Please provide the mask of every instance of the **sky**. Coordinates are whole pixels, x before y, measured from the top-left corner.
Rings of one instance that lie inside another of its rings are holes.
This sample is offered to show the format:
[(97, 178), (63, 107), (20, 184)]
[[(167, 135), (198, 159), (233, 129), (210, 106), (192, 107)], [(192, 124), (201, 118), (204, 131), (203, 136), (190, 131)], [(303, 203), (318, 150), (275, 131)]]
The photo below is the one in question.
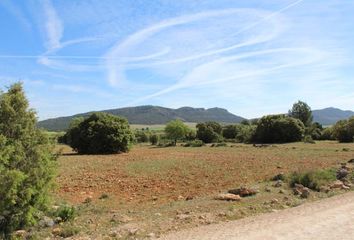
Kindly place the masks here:
[(22, 81), (31, 106), (37, 111), (39, 119), (44, 119), (91, 111), (142, 105), (155, 105), (174, 108), (185, 106), (209, 108), (216, 107), (226, 108), (232, 113), (248, 118), (258, 117), (267, 114), (284, 113), (298, 100), (306, 101), (314, 110), (331, 106), (354, 111), (354, 0), (348, 0), (178, 0), (0, 0), (0, 89), (4, 90), (13, 83)]

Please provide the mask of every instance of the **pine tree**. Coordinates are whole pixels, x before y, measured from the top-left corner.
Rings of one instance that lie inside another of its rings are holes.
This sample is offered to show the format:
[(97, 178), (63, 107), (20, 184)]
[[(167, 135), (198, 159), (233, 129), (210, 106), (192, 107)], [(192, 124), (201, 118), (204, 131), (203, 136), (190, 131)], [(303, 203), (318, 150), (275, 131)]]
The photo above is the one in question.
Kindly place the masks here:
[(0, 237), (8, 238), (11, 232), (18, 229), (35, 224), (39, 212), (46, 209), (48, 197), (48, 192), (52, 185), (52, 180), (56, 163), (56, 156), (53, 152), (53, 145), (45, 134), (36, 127), (37, 120), (35, 112), (29, 108), (29, 104), (25, 96), (23, 89), (22, 84), (16, 83), (9, 88), (7, 92), (0, 92)]

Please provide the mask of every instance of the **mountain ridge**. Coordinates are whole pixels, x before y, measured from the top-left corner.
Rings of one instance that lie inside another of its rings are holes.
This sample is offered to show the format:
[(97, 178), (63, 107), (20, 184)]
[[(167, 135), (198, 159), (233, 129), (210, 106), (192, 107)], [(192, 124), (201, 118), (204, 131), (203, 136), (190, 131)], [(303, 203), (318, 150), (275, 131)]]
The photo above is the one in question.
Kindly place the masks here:
[[(175, 119), (179, 119), (185, 122), (196, 122), (215, 121), (221, 123), (238, 123), (244, 120), (248, 120), (245, 118), (231, 113), (226, 109), (217, 107), (209, 108), (195, 108), (187, 106), (178, 108), (176, 109), (150, 105), (144, 105), (142, 106), (128, 107), (98, 111), (94, 111), (67, 116), (48, 119), (39, 122), (38, 126), (50, 131), (62, 131), (68, 128), (71, 119), (78, 117), (84, 117), (95, 112), (103, 112), (121, 116), (127, 118), (130, 124), (143, 124), (147, 125), (164, 124)], [(346, 119), (354, 115), (354, 111), (346, 110), (342, 110), (338, 108), (329, 107), (327, 108), (312, 111), (314, 122), (318, 122), (326, 126), (335, 124), (338, 120)]]

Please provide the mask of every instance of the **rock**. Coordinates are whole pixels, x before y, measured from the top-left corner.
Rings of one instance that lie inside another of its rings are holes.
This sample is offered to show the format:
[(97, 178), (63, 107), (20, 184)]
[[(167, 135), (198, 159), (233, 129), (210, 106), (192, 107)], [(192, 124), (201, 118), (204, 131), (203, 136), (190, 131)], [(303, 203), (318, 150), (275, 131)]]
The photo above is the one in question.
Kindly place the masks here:
[(337, 188), (341, 188), (345, 185), (344, 184), (342, 181), (338, 180), (334, 182), (331, 186), (332, 189)]
[(345, 190), (350, 190), (350, 187), (343, 185), (342, 189)]
[(271, 192), (271, 189), (268, 187), (266, 187), (265, 190), (267, 192)]
[(330, 190), (330, 188), (325, 186), (321, 186), (320, 188), (320, 192), (328, 193)]
[(342, 168), (338, 170), (337, 173), (337, 179), (341, 180), (345, 178), (346, 176), (347, 178), (348, 173), (349, 173), (347, 169), (346, 168)]
[(193, 200), (195, 198), (192, 196), (187, 196), (185, 200), (188, 201)]
[(153, 196), (152, 199), (153, 201), (157, 201), (158, 199), (158, 197), (157, 196)]
[(179, 195), (177, 199), (180, 201), (184, 200), (185, 198), (181, 195)]
[(272, 199), (270, 203), (272, 204), (276, 204), (279, 203), (279, 200), (275, 198), (273, 199)]
[(275, 184), (272, 186), (277, 187), (281, 187), (283, 185), (283, 181), (281, 180), (277, 180)]
[(122, 214), (114, 214), (111, 219), (111, 222), (122, 223), (127, 223), (132, 221), (133, 219), (130, 217), (126, 215)]
[(218, 195), (213, 199), (217, 200), (232, 201), (240, 201), (241, 199), (240, 195), (228, 193), (224, 194), (220, 194)]
[(354, 157), (353, 159), (351, 159), (347, 162), (350, 163), (354, 163)]
[(39, 224), (40, 227), (52, 227), (56, 224), (55, 223), (53, 219), (46, 216), (44, 216), (43, 219), (40, 220), (38, 224)]
[(245, 197), (250, 196), (257, 194), (257, 191), (256, 190), (244, 187), (241, 187), (241, 188), (229, 190), (228, 193), (238, 195), (241, 197)]
[(282, 194), (286, 193), (282, 188), (281, 190), (280, 188), (279, 193)]
[(17, 238), (16, 239), (20, 238), (25, 239), (27, 232), (24, 230), (18, 230), (16, 231), (15, 231), (13, 235)]
[(151, 238), (156, 238), (156, 237), (155, 233), (150, 233), (146, 235), (148, 236), (146, 237)]
[(280, 173), (276, 175), (271, 179), (274, 181), (283, 180), (285, 177), (283, 173)]
[(295, 184), (293, 191), (294, 195), (298, 195), (303, 198), (308, 198), (310, 194), (310, 189), (300, 184)]
[(188, 214), (178, 214), (176, 217), (176, 219), (181, 220), (190, 220), (192, 217)]
[(128, 228), (128, 233), (130, 236), (134, 236), (137, 235), (137, 234), (139, 230), (138, 228), (130, 228), (129, 230)]
[(52, 230), (52, 234), (56, 236), (60, 235), (62, 231), (62, 229), (60, 228), (55, 228)]
[(303, 198), (308, 198), (310, 194), (310, 189), (306, 187), (305, 186), (302, 190), (301, 195), (299, 195)]

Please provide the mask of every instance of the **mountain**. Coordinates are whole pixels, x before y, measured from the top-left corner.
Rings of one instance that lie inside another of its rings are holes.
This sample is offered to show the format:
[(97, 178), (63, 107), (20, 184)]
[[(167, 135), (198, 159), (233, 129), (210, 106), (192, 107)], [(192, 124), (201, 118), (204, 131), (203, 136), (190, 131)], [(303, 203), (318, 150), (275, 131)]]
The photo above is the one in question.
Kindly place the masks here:
[(322, 124), (323, 125), (332, 125), (336, 123), (336, 122), (340, 120), (347, 119), (352, 116), (354, 116), (354, 112), (352, 111), (345, 111), (337, 108), (329, 107), (331, 108), (327, 108), (319, 110), (314, 110), (312, 111), (314, 119), (313, 120)]
[[(135, 107), (131, 107), (99, 111), (121, 116), (127, 118), (130, 124), (144, 124), (148, 125), (157, 124), (164, 124), (172, 120), (177, 119), (187, 122), (197, 122), (214, 121), (222, 123), (238, 123), (246, 119), (235, 115), (222, 108), (212, 108), (208, 109), (200, 108), (184, 107), (176, 109), (167, 108), (156, 106), (139, 106)], [(39, 127), (52, 131), (62, 131), (67, 129), (71, 120), (76, 117), (88, 116), (91, 112), (79, 114), (73, 116), (61, 117), (45, 120), (38, 123)]]

